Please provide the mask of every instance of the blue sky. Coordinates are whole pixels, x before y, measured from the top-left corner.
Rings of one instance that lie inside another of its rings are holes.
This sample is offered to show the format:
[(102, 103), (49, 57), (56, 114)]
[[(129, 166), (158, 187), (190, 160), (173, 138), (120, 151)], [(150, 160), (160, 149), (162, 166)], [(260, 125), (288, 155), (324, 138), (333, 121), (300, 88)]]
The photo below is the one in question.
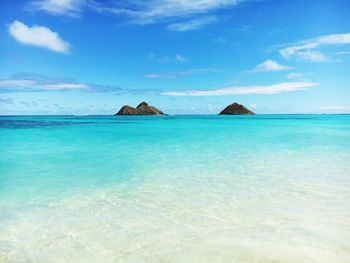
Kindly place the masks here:
[(235, 101), (243, 104), (257, 113), (350, 113), (350, 2), (346, 0), (305, 1), (255, 0), (151, 0), (147, 1), (131, 0), (120, 1), (112, 0), (33, 0), (23, 1), (1, 0), (0, 5), (0, 114), (113, 114), (124, 104), (135, 105), (144, 100), (170, 114), (202, 114), (217, 113), (227, 105)]

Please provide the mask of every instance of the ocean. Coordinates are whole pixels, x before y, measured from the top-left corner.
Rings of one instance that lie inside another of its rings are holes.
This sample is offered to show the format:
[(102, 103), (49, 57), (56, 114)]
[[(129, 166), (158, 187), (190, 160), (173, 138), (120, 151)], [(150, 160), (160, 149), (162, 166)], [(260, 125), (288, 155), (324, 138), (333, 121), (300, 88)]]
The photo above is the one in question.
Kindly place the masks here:
[(350, 115), (283, 115), (217, 116), (213, 115), (181, 116), (169, 116), (0, 116), (0, 262), (181, 262), (316, 263), (350, 263)]

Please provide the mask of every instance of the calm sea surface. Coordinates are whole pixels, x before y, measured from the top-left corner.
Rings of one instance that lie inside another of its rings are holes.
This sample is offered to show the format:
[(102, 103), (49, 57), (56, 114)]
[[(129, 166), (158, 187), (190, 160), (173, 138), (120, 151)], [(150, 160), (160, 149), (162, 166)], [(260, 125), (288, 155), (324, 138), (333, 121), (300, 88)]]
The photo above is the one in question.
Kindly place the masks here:
[(350, 263), (350, 115), (257, 115), (253, 116), (166, 116), (162, 117), (66, 116), (34, 116), (0, 117), (0, 262), (206, 262), (343, 263)]

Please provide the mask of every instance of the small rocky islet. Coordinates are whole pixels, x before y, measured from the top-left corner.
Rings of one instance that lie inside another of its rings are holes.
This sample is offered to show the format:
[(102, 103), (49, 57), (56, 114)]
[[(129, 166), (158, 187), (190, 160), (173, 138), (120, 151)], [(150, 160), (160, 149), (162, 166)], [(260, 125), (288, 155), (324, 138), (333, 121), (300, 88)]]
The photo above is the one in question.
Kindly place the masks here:
[[(125, 105), (114, 115), (166, 115), (161, 111), (153, 106), (148, 105), (146, 102), (142, 102), (135, 108), (131, 106), (127, 105)], [(254, 115), (255, 113), (251, 111), (244, 106), (235, 102), (229, 105), (218, 114), (220, 115)]]
[(153, 106), (149, 106), (146, 102), (142, 102), (135, 108), (128, 105), (124, 105), (115, 115), (164, 115), (164, 113), (155, 107)]
[(244, 106), (235, 102), (229, 105), (223, 110), (218, 114), (220, 115), (255, 115), (255, 113), (251, 111)]

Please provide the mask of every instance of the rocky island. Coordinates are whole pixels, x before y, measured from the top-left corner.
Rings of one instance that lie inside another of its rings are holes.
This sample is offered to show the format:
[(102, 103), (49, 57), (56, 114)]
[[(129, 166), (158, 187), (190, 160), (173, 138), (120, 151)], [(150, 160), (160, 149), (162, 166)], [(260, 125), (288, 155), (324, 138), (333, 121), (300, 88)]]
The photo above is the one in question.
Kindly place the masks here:
[(225, 109), (221, 111), (219, 115), (254, 115), (255, 113), (251, 111), (244, 106), (235, 102), (226, 107)]
[(146, 102), (142, 102), (135, 108), (128, 105), (123, 106), (115, 115), (164, 115), (164, 113), (156, 108), (152, 106), (149, 106)]

